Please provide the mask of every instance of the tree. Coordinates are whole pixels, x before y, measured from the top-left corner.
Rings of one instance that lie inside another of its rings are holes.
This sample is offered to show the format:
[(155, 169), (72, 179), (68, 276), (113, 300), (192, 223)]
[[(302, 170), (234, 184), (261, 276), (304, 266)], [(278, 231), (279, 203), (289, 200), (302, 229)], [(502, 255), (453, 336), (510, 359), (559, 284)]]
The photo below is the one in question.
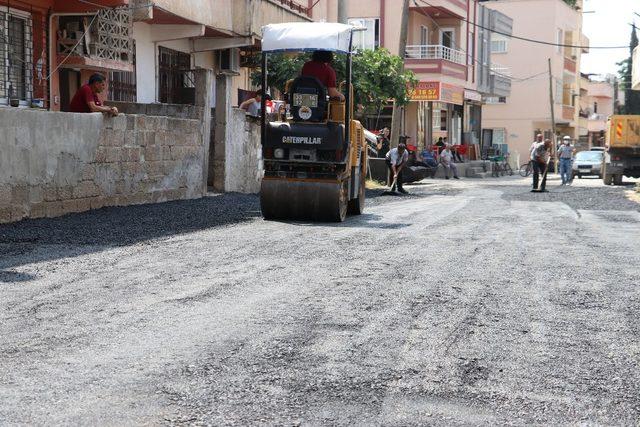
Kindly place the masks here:
[(621, 65), (621, 70), (625, 71), (623, 82), (625, 90), (625, 114), (640, 114), (640, 92), (631, 90), (631, 84), (633, 69), (632, 57), (634, 49), (638, 46), (638, 39), (635, 24), (632, 28), (630, 43), (630, 56), (624, 61), (618, 65)]
[[(412, 72), (403, 70), (403, 61), (399, 56), (390, 54), (388, 50), (382, 48), (374, 50), (360, 50), (353, 56), (352, 67), (352, 82), (354, 89), (354, 100), (360, 114), (374, 113), (386, 105), (390, 99), (394, 99), (399, 105), (405, 105), (409, 102), (410, 90), (418, 83)], [(268, 67), (268, 85), (283, 93), (287, 81), (293, 79), (298, 76), (305, 62), (310, 58), (309, 54), (292, 55), (288, 54), (273, 54), (269, 56)], [(339, 82), (345, 81), (346, 56), (337, 54), (333, 64)], [(251, 77), (254, 85), (259, 85), (261, 80), (260, 70), (256, 70)]]
[(618, 67), (618, 75), (620, 82), (620, 89), (626, 90), (628, 85), (629, 80), (626, 79), (631, 75), (631, 62), (628, 58), (616, 63)]

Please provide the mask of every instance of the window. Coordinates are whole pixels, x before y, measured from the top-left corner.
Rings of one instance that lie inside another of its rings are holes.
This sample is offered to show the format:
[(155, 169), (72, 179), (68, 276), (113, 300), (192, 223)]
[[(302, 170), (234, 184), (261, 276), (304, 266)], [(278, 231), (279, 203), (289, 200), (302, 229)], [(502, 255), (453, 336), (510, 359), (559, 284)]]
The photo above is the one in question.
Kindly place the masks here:
[(485, 97), (484, 100), (485, 104), (506, 104), (506, 97)]
[(508, 49), (508, 39), (502, 35), (493, 34), (491, 37), (491, 53), (507, 53)]
[(159, 100), (161, 103), (192, 104), (195, 100), (195, 93), (193, 77), (191, 70), (191, 55), (163, 47), (159, 47)]
[(597, 114), (598, 112), (598, 103), (596, 102), (594, 102), (594, 109), (593, 107), (594, 114)]
[(492, 145), (501, 144), (505, 144), (505, 129), (503, 128), (494, 128), (493, 131)]
[(555, 91), (555, 103), (558, 104), (562, 104), (563, 102), (564, 89), (562, 80), (555, 79), (556, 86)]
[(108, 99), (120, 102), (136, 102), (137, 87), (136, 84), (136, 77), (135, 72), (109, 72), (109, 86), (108, 88), (109, 92)]
[(348, 24), (366, 28), (366, 31), (353, 32), (353, 47), (357, 49), (375, 49), (380, 46), (379, 19), (377, 18), (353, 18), (348, 20)]
[(18, 99), (24, 103), (32, 98), (33, 89), (32, 62), (33, 55), (32, 38), (32, 23), (30, 14), (12, 9), (0, 13), (0, 103), (6, 104), (9, 99)]
[(444, 46), (452, 49), (456, 49), (455, 33), (453, 29), (451, 28), (442, 28), (440, 31), (440, 44)]
[(420, 46), (424, 46), (429, 44), (429, 31), (428, 27), (424, 26), (420, 26)]
[(469, 62), (472, 63), (475, 61), (476, 55), (475, 36), (475, 33), (471, 32), (470, 31), (469, 36), (467, 52), (470, 52), (470, 55)]
[(557, 53), (561, 53), (562, 51), (562, 46), (560, 45), (564, 44), (563, 31), (562, 29), (558, 29), (557, 32), (557, 44), (556, 49)]

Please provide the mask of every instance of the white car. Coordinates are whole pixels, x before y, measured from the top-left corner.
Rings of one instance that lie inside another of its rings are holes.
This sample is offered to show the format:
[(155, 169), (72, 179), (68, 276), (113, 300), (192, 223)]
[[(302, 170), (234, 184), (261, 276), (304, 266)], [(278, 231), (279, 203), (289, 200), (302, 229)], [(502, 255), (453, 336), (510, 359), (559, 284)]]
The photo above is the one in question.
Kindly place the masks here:
[(591, 175), (601, 177), (601, 170), (604, 152), (602, 151), (581, 151), (576, 154), (572, 167), (572, 178), (576, 177), (580, 178)]

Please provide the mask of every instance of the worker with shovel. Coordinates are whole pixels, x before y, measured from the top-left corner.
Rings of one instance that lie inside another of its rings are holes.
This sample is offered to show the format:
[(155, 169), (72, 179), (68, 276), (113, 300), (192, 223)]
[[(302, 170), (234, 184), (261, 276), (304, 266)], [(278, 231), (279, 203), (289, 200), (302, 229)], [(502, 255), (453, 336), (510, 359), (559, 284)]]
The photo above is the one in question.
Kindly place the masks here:
[[(549, 153), (552, 144), (550, 140), (547, 139), (543, 142), (539, 142), (534, 145), (531, 151), (531, 158), (533, 169), (533, 187), (532, 192), (546, 192), (546, 184), (549, 160), (550, 158)], [(539, 189), (538, 187), (539, 178), (542, 174), (542, 181)]]
[(397, 147), (390, 150), (386, 155), (386, 161), (389, 171), (390, 192), (395, 192), (396, 186), (397, 185), (398, 192), (404, 194), (408, 194), (408, 192), (402, 188), (402, 171), (408, 161), (408, 152), (404, 143), (399, 143)]

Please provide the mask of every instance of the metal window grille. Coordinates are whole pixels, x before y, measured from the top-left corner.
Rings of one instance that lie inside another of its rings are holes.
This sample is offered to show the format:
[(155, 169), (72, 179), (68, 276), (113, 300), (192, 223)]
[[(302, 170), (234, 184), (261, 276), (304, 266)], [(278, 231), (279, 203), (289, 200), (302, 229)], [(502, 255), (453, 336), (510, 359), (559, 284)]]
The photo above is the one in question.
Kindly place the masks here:
[(161, 103), (191, 104), (195, 102), (195, 88), (193, 71), (191, 69), (191, 55), (163, 47), (159, 47), (159, 99)]
[(109, 90), (108, 99), (111, 100), (121, 102), (136, 102), (137, 96), (137, 89), (135, 72), (111, 72), (109, 75)]
[(14, 12), (10, 9), (0, 12), (0, 103), (6, 104), (9, 99), (17, 99), (24, 103), (32, 99), (33, 95), (33, 35), (32, 20), (27, 14)]

